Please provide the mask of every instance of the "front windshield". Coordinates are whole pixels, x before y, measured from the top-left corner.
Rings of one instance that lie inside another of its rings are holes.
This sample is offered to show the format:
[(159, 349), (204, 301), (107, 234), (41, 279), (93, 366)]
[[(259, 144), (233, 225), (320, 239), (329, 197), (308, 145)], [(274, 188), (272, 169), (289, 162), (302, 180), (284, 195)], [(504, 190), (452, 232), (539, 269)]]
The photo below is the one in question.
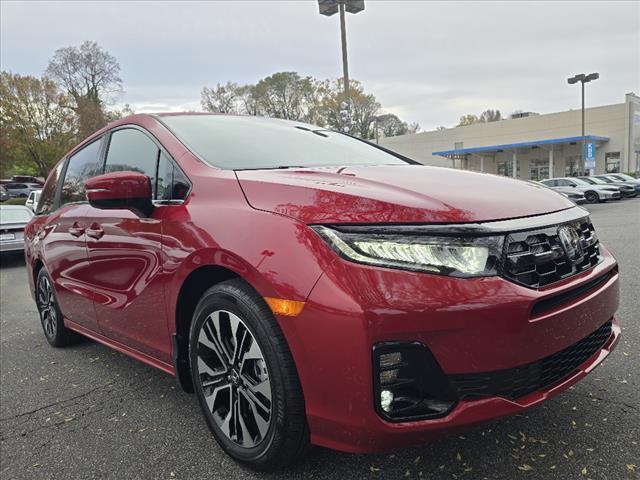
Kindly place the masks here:
[(257, 117), (210, 115), (175, 115), (160, 118), (173, 132), (176, 136), (206, 162), (213, 166), (230, 170), (359, 165), (407, 165), (408, 162), (373, 146), (343, 134), (300, 122), (278, 120)]
[(613, 182), (615, 181), (610, 178), (606, 177), (602, 176), (604, 177), (596, 177), (600, 180), (601, 180), (606, 183), (615, 183)]

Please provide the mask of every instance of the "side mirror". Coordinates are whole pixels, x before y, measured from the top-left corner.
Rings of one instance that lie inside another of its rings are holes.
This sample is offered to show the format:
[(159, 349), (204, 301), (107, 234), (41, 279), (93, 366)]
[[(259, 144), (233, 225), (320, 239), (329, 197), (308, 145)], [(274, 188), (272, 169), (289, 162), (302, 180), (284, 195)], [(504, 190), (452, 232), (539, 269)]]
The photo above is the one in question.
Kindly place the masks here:
[(153, 210), (152, 197), (152, 191), (149, 177), (137, 172), (129, 171), (121, 171), (99, 175), (88, 180), (85, 184), (87, 198), (91, 206), (100, 209), (129, 209), (142, 216), (149, 216)]

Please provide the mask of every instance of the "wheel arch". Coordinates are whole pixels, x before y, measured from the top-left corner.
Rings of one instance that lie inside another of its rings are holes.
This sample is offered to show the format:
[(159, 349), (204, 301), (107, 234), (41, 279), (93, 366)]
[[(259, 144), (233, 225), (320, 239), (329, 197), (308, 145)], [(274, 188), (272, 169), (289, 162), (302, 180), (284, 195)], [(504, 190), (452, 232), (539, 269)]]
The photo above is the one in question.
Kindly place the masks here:
[(222, 266), (209, 264), (199, 266), (190, 272), (182, 283), (175, 304), (175, 330), (172, 336), (172, 356), (177, 380), (182, 389), (187, 392), (193, 393), (193, 386), (191, 378), (188, 355), (189, 335), (193, 314), (198, 303), (205, 291), (214, 285), (235, 278), (241, 278), (235, 271)]
[(601, 197), (598, 191), (594, 190), (586, 190), (588, 191), (584, 192), (585, 197), (590, 194), (596, 195), (595, 196), (599, 199), (597, 200), (601, 200)]

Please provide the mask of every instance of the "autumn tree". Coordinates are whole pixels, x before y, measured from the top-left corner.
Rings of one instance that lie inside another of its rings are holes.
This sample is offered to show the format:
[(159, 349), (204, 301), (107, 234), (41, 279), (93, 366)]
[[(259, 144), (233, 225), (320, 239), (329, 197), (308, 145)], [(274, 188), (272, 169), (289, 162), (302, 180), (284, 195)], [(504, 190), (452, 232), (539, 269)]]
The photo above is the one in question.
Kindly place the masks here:
[(479, 122), (479, 119), (477, 115), (473, 114), (468, 114), (461, 117), (457, 126), (465, 126), (472, 125)]
[[(215, 87), (204, 87), (201, 92), (201, 104), (204, 110), (222, 113), (235, 112), (248, 115), (255, 115), (300, 121), (349, 133), (362, 138), (370, 139), (374, 137), (374, 120), (381, 107), (373, 94), (366, 93), (361, 83), (355, 80), (351, 82), (349, 99), (345, 95), (341, 79), (320, 81), (309, 76), (304, 77), (295, 72), (277, 72), (260, 80), (255, 84), (240, 85), (230, 82), (223, 84), (218, 83)], [(414, 133), (419, 130), (419, 125), (415, 123), (409, 125), (393, 115), (393, 126), (389, 125), (387, 129), (397, 134)]]
[[(358, 80), (350, 80), (350, 92), (347, 98), (342, 85), (342, 78), (332, 82), (330, 92), (322, 98), (323, 104), (321, 110), (328, 126), (334, 130), (345, 131), (364, 139), (371, 139), (375, 137), (374, 126), (375, 118), (381, 107), (374, 95), (365, 93), (363, 86)], [(341, 112), (346, 111), (346, 116)]]
[(75, 116), (72, 107), (73, 103), (70, 97), (63, 93), (53, 81), (45, 77), (39, 79), (32, 76), (23, 76), (3, 71), (0, 75), (0, 125), (2, 144), (1, 160), (3, 165), (2, 171), (8, 170), (7, 165), (23, 173), (31, 172), (46, 178), (52, 166), (75, 144)]
[(116, 94), (122, 91), (122, 81), (120, 77), (120, 66), (117, 59), (95, 42), (85, 41), (78, 47), (67, 47), (56, 50), (48, 65), (46, 72), (47, 76), (60, 84), (74, 101), (74, 110), (78, 116), (79, 130), (79, 135), (83, 138), (107, 124), (107, 118), (105, 107), (113, 98)]

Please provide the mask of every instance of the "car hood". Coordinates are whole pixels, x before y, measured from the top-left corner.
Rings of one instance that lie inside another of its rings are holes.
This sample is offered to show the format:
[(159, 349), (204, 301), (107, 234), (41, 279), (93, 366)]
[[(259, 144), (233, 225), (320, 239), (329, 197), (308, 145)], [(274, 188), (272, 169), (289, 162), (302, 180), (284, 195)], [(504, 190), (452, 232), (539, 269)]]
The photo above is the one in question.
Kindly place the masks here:
[(268, 170), (247, 170), (235, 172), (249, 203), (254, 208), (286, 215), (307, 223), (459, 223), (499, 220), (544, 214), (573, 207), (573, 202), (545, 187), (500, 176), (443, 168), (412, 165), (371, 166)]

